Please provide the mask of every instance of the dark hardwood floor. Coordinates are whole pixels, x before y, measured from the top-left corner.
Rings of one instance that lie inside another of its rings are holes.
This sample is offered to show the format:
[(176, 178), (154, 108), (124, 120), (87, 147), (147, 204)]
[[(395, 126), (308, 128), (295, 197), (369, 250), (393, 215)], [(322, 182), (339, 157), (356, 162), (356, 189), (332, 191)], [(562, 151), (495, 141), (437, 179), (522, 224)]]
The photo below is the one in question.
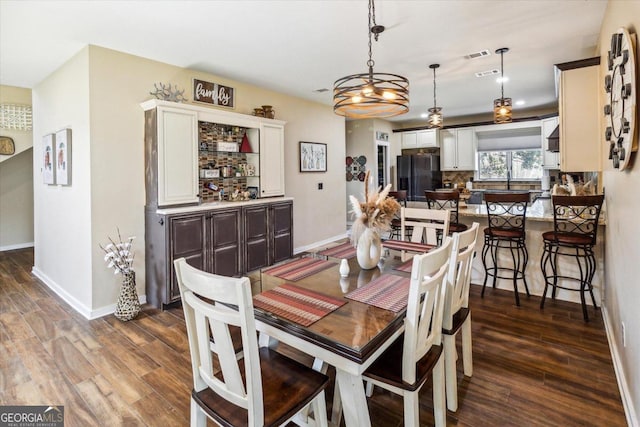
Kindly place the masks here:
[[(188, 425), (191, 370), (185, 326), (180, 308), (162, 311), (146, 307), (137, 319), (124, 323), (111, 316), (87, 321), (29, 273), (33, 264), (33, 250), (0, 252), (0, 405), (65, 405), (65, 426), (122, 425)], [(474, 374), (472, 378), (463, 378), (459, 363), (459, 410), (446, 416), (448, 425), (469, 426), (625, 426), (626, 422), (600, 313), (590, 312), (591, 323), (584, 323), (579, 304), (548, 301), (543, 312), (538, 309), (539, 297), (522, 297), (522, 307), (514, 306), (512, 293), (488, 288), (483, 300), (479, 295), (480, 286), (473, 286), (471, 300), (473, 334)], [(402, 426), (402, 400), (377, 388), (369, 404), (374, 426)], [(421, 425), (432, 425), (431, 389), (428, 383), (422, 391)], [(309, 363), (309, 358), (289, 349), (282, 350)], [(327, 398), (329, 408), (333, 389)]]

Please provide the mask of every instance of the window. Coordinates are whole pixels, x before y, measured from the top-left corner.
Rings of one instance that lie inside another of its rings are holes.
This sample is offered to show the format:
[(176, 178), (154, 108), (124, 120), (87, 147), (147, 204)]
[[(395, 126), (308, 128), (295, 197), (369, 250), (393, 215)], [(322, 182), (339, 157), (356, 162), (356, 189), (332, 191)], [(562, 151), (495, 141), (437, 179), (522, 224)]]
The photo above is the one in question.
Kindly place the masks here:
[(542, 161), (542, 151), (539, 149), (519, 149), (513, 150), (478, 151), (478, 179), (483, 180), (540, 180), (543, 174)]

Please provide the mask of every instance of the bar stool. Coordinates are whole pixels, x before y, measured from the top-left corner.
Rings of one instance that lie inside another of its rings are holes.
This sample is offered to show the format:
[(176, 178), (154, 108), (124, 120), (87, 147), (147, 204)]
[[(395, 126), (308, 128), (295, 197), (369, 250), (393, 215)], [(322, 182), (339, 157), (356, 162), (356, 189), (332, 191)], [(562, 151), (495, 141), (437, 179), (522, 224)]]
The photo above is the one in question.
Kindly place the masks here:
[[(401, 219), (399, 215), (395, 215), (391, 222), (391, 232), (388, 239), (400, 239)], [(396, 191), (389, 191), (388, 196), (395, 198), (402, 207), (406, 207), (407, 197), (407, 190), (400, 190)]]
[[(496, 279), (513, 279), (516, 306), (520, 305), (517, 281), (522, 279), (527, 296), (530, 296), (525, 275), (526, 266), (528, 261), (528, 253), (525, 242), (526, 235), (525, 228), (526, 210), (530, 197), (528, 193), (484, 193), (488, 219), (488, 227), (484, 229), (484, 244), (482, 252), (482, 260), (485, 271), (485, 276), (481, 294), (483, 298), (488, 276), (493, 277), (493, 288), (496, 284)], [(498, 249), (509, 249), (513, 263), (512, 267), (498, 265)], [(487, 255), (491, 252), (492, 266), (487, 265)], [(502, 272), (511, 272), (510, 276), (506, 276)]]
[[(551, 298), (555, 299), (557, 288), (580, 292), (584, 321), (589, 321), (585, 297), (586, 291), (590, 293), (594, 308), (598, 309), (594, 296), (592, 282), (596, 269), (596, 261), (594, 251), (596, 243), (599, 216), (604, 199), (604, 195), (592, 196), (552, 196), (554, 215), (554, 230), (543, 233), (544, 250), (541, 260), (541, 267), (545, 282), (545, 287), (540, 306), (543, 310), (548, 287), (552, 287)], [(559, 256), (575, 258), (579, 272), (579, 277), (572, 275), (557, 262)], [(566, 286), (564, 281), (579, 283), (579, 288)], [(558, 284), (559, 279), (563, 279), (562, 285)]]
[(449, 234), (466, 231), (468, 226), (458, 222), (459, 202), (460, 194), (458, 189), (450, 191), (434, 191), (426, 190), (424, 191), (428, 206), (429, 209), (449, 209), (451, 214), (451, 220), (449, 226)]

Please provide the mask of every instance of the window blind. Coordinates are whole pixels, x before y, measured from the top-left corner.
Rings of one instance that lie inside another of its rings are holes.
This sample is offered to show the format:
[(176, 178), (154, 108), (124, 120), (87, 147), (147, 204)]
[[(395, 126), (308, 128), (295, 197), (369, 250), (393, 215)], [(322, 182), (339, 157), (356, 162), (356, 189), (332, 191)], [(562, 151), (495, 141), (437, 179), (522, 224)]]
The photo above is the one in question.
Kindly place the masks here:
[(477, 151), (498, 151), (507, 150), (530, 149), (541, 149), (542, 146), (541, 131), (540, 127), (515, 129), (504, 131), (497, 131), (477, 132)]

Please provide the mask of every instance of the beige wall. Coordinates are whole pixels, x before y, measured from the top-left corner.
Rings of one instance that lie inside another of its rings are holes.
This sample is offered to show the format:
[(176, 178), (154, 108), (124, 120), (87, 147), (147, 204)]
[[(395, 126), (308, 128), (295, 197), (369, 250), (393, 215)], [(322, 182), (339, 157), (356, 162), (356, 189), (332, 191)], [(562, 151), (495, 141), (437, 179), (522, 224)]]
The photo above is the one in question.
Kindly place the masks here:
[[(63, 252), (56, 252), (55, 241), (43, 231), (50, 215), (66, 224), (63, 218), (70, 211), (79, 211), (71, 217), (87, 214), (87, 218), (78, 218), (77, 236), (69, 239), (82, 245), (83, 272), (69, 277), (56, 276), (59, 286), (82, 295), (81, 302), (92, 317), (108, 313), (117, 299), (120, 277), (107, 270), (98, 244), (106, 242), (107, 236), (115, 236), (117, 226), (124, 236), (137, 235), (135, 268), (137, 275), (138, 290), (143, 296), (145, 279), (144, 262), (144, 116), (139, 104), (149, 98), (155, 82), (171, 83), (183, 89), (189, 99), (193, 77), (233, 86), (236, 90), (236, 112), (248, 114), (257, 106), (268, 104), (274, 107), (277, 118), (287, 122), (285, 129), (285, 173), (286, 195), (294, 198), (294, 247), (298, 249), (345, 234), (344, 177), (345, 135), (344, 119), (333, 114), (332, 107), (307, 101), (209, 74), (193, 71), (90, 45), (34, 90), (34, 108), (38, 100), (38, 118), (43, 118), (50, 112), (54, 118), (46, 118), (34, 134), (37, 141), (45, 131), (71, 124), (74, 132), (74, 185), (68, 188), (40, 188), (37, 197), (59, 192), (82, 193), (82, 197), (69, 203), (57, 198), (47, 198), (46, 203), (37, 203), (36, 210), (38, 237), (36, 241), (37, 267), (46, 275), (57, 268), (52, 265), (75, 265), (74, 259)], [(299, 173), (298, 141), (324, 142), (328, 144), (328, 173)], [(79, 73), (75, 84), (62, 78)], [(86, 171), (75, 171), (79, 160), (86, 166)], [(75, 95), (78, 86), (87, 91), (71, 98), (65, 94)], [(79, 107), (71, 111), (67, 104), (69, 99)], [(75, 153), (78, 143), (88, 152)], [(76, 126), (83, 130), (87, 130), (76, 137)], [(317, 190), (318, 181), (324, 184), (324, 190)], [(87, 294), (81, 291), (85, 286), (93, 291)]]
[(14, 156), (10, 160), (0, 163), (0, 251), (33, 246), (34, 236), (33, 205), (33, 153), (30, 148)]
[[(90, 314), (92, 289), (91, 272), (92, 268), (91, 213), (90, 199), (92, 178), (90, 165), (91, 155), (91, 145), (89, 115), (89, 48), (84, 48), (59, 69), (33, 89), (34, 193), (34, 238), (35, 248), (34, 273), (85, 316)], [(71, 164), (72, 176), (72, 186), (44, 185), (40, 163), (42, 156), (41, 140), (44, 135), (56, 132), (64, 128), (72, 128)]]
[[(34, 237), (33, 204), (33, 179), (32, 148), (33, 135), (32, 131), (0, 129), (0, 135), (11, 137), (14, 141), (16, 151), (14, 155), (0, 155), (0, 251), (33, 246)], [(31, 105), (31, 89), (8, 86), (0, 86), (0, 103), (27, 105)]]
[[(636, 426), (640, 425), (637, 418), (640, 411), (640, 335), (640, 316), (638, 306), (640, 299), (640, 248), (638, 241), (640, 234), (640, 223), (637, 219), (640, 208), (640, 198), (637, 190), (640, 186), (640, 166), (637, 152), (635, 156), (635, 164), (631, 170), (622, 172), (613, 169), (608, 159), (608, 144), (602, 144), (604, 164), (603, 181), (605, 190), (608, 221), (605, 234), (606, 248), (606, 269), (605, 312), (612, 332), (614, 356), (618, 358), (625, 374), (628, 399), (625, 403), (635, 419), (629, 423)], [(610, 44), (610, 35), (620, 27), (625, 27), (631, 32), (640, 33), (640, 1), (628, 1), (610, 0), (602, 24), (599, 43), (601, 60), (600, 74), (602, 78), (606, 74), (607, 54)], [(622, 344), (622, 321), (626, 327), (626, 348)], [(605, 104), (604, 89), (601, 93), (601, 107)], [(640, 58), (640, 49), (636, 48), (636, 63)]]

